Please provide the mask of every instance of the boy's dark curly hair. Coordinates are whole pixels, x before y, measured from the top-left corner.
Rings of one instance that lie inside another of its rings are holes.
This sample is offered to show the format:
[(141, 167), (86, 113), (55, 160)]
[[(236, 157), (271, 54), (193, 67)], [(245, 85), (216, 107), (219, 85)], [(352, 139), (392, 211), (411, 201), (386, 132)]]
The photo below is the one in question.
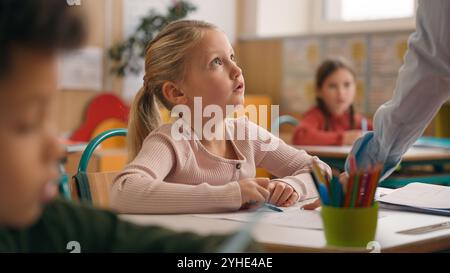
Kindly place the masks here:
[(86, 29), (81, 14), (81, 8), (78, 6), (70, 6), (66, 0), (0, 0), (0, 77), (5, 75), (9, 68), (9, 56), (14, 46), (21, 46), (50, 52), (54, 52), (58, 50), (72, 49), (81, 46), (86, 35)]

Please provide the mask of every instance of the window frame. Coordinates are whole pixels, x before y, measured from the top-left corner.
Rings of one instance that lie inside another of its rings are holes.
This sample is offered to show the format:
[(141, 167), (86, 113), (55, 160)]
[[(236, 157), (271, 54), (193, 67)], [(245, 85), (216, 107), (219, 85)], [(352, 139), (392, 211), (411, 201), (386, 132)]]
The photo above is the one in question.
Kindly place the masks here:
[[(358, 21), (328, 21), (323, 19), (325, 0), (312, 0), (312, 33), (318, 34), (339, 33), (351, 33), (389, 31), (414, 30), (415, 28), (416, 15), (407, 18), (389, 19)], [(415, 2), (415, 6), (417, 9), (417, 0)]]

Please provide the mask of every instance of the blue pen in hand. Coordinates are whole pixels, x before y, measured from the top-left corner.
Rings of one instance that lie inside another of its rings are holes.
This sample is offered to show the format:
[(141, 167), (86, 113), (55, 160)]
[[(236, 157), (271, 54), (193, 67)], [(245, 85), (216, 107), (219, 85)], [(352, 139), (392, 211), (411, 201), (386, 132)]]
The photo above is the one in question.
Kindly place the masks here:
[[(285, 212), (282, 209), (274, 205), (268, 203), (264, 203), (264, 205), (263, 206), (274, 211), (279, 212)], [(246, 204), (250, 205), (255, 205), (258, 203), (255, 201), (251, 201)]]
[(280, 208), (274, 205), (267, 203), (264, 204), (265, 207), (277, 212), (282, 212), (284, 211)]

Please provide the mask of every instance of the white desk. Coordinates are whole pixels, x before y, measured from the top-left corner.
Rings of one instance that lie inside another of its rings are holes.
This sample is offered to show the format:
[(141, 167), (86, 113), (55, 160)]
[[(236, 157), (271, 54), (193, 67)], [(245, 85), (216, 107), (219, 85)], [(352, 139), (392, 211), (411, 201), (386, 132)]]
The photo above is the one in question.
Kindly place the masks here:
[[(432, 148), (415, 147), (411, 147), (404, 155), (402, 158), (402, 162), (430, 161), (445, 160), (450, 160), (450, 152), (448, 149)], [(299, 149), (305, 150), (307, 153), (321, 157), (343, 159), (344, 161), (349, 154), (351, 150), (352, 146), (293, 146)]]
[[(403, 235), (395, 232), (411, 228), (449, 221), (450, 217), (436, 216), (414, 213), (382, 210), (387, 216), (379, 219), (377, 228), (376, 241), (380, 244), (382, 252), (431, 252), (450, 249), (450, 229), (432, 232), (420, 235)], [(255, 227), (252, 234), (255, 240), (263, 245), (268, 252), (343, 252), (353, 251), (368, 252), (364, 249), (342, 249), (327, 247), (323, 231), (317, 230), (284, 227), (267, 224), (260, 224)], [(178, 231), (189, 231), (204, 235), (213, 234), (221, 234), (236, 231), (245, 224), (244, 223), (235, 221), (199, 217), (192, 215), (121, 215), (122, 218), (141, 225), (160, 225)]]

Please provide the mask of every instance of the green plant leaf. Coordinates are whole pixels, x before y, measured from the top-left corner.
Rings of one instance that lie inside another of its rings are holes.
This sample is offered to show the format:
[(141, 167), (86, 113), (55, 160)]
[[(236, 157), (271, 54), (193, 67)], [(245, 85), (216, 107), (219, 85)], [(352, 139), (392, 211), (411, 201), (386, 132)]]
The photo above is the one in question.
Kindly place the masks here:
[(193, 4), (186, 0), (182, 0), (180, 1), (174, 1), (172, 5), (168, 7), (167, 13), (164, 15), (159, 13), (153, 9), (148, 12), (147, 15), (142, 18), (132, 35), (125, 40), (111, 47), (108, 51), (108, 56), (113, 62), (111, 73), (116, 75), (122, 77), (128, 74), (139, 74), (142, 69), (142, 60), (144, 59), (147, 47), (151, 41), (165, 26), (171, 22), (185, 18), (190, 13), (196, 10), (196, 8)]

